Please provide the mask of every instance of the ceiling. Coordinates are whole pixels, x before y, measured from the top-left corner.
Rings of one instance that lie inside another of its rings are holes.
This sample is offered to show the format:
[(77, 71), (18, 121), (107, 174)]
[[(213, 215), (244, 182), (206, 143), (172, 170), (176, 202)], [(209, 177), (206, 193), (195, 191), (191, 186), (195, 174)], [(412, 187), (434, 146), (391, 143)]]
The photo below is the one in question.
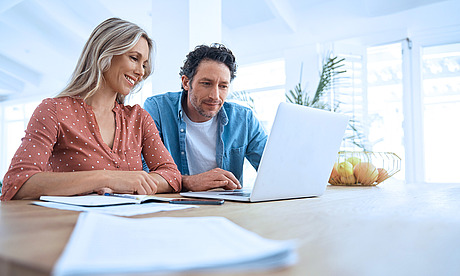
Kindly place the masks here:
[[(54, 96), (66, 83), (75, 65), (83, 45), (93, 28), (106, 18), (116, 16), (135, 22), (149, 32), (151, 28), (152, 8), (160, 9), (162, 0), (0, 0), (0, 101), (28, 97), (36, 95)], [(394, 21), (402, 22), (407, 26), (414, 24), (440, 24), (440, 17), (430, 18), (419, 12), (424, 11), (449, 9), (452, 5), (458, 7), (457, 0), (285, 0), (222, 0), (222, 35), (224, 41), (265, 41), (269, 38), (278, 38), (268, 49), (282, 49), (304, 44), (345, 38), (367, 32), (399, 27)], [(446, 17), (444, 24), (460, 24), (459, 20), (450, 21)], [(175, 0), (187, 4), (189, 0)], [(241, 45), (240, 53), (245, 48)]]

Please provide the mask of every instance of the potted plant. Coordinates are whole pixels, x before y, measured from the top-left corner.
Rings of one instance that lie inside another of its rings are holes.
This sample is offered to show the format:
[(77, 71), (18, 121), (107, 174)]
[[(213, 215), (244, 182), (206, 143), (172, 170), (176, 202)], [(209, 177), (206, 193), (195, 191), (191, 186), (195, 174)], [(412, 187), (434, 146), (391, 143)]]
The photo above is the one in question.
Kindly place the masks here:
[[(318, 85), (314, 94), (310, 95), (307, 90), (302, 89), (301, 79), (294, 89), (286, 93), (286, 100), (292, 103), (325, 110), (337, 111), (340, 103), (336, 102), (332, 107), (330, 100), (324, 98), (334, 85), (339, 85), (343, 80), (342, 74), (347, 71), (343, 68), (345, 64), (344, 63), (345, 58), (338, 58), (336, 55), (325, 59), (322, 66)], [(349, 121), (349, 127), (352, 131), (353, 134), (345, 137), (344, 140), (366, 151), (365, 143), (363, 141), (366, 139), (362, 133), (362, 125), (354, 118)]]

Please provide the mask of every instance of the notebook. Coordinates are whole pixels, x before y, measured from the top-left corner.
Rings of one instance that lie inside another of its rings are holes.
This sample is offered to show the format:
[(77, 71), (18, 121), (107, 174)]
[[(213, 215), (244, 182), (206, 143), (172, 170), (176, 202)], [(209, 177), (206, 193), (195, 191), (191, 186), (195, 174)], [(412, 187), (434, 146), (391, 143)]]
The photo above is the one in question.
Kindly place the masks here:
[(259, 165), (258, 172), (252, 190), (217, 191), (217, 190), (201, 192), (181, 192), (182, 196), (189, 197), (222, 199), (239, 201), (254, 202), (321, 196), (325, 191), (332, 168), (335, 161), (349, 120), (348, 116), (328, 111), (283, 102), (279, 105), (271, 131)]

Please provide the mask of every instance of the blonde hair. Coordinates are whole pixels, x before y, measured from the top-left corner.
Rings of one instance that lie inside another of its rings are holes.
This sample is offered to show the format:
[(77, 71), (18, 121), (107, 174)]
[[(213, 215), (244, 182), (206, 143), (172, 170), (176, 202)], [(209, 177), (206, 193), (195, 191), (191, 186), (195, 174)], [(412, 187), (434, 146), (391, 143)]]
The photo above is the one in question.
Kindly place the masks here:
[[(75, 69), (68, 84), (55, 98), (70, 96), (79, 96), (86, 99), (92, 96), (100, 87), (104, 79), (103, 74), (111, 67), (111, 61), (113, 56), (123, 54), (130, 50), (139, 40), (141, 37), (145, 38), (148, 44), (149, 50), (148, 62), (145, 68), (145, 72), (142, 81), (146, 79), (153, 71), (152, 60), (154, 49), (154, 42), (150, 39), (145, 31), (135, 24), (118, 18), (111, 18), (104, 21), (95, 28), (89, 38), (84, 47)], [(117, 102), (124, 103), (125, 96), (117, 93)], [(133, 89), (134, 92), (138, 89), (142, 82), (139, 82)]]

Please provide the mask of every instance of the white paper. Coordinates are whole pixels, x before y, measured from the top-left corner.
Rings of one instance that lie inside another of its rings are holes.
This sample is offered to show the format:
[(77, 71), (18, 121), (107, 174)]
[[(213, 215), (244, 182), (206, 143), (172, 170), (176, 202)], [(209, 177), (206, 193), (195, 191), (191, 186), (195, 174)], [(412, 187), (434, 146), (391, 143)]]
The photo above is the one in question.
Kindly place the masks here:
[(94, 206), (107, 206), (111, 205), (132, 204), (139, 204), (146, 200), (168, 202), (172, 198), (165, 198), (156, 196), (148, 195), (136, 195), (120, 194), (116, 194), (116, 196), (107, 196), (92, 194), (93, 195), (75, 196), (41, 196), (40, 200), (60, 203), (74, 205), (91, 207)]
[(265, 269), (293, 264), (296, 260), (293, 242), (268, 240), (242, 228), (228, 220), (220, 217), (162, 218), (156, 218), (134, 219), (110, 216), (94, 213), (82, 213), (63, 253), (54, 268), (53, 275), (111, 274), (122, 273), (173, 272), (206, 269)]
[(87, 207), (75, 205), (65, 204), (53, 202), (40, 202), (32, 202), (33, 204), (46, 207), (58, 209), (85, 212), (94, 212), (113, 215), (122, 216), (130, 216), (139, 215), (158, 212), (165, 211), (171, 211), (184, 209), (189, 208), (199, 208), (195, 205), (180, 205), (165, 203), (153, 203), (137, 204), (119, 205), (99, 207)]

